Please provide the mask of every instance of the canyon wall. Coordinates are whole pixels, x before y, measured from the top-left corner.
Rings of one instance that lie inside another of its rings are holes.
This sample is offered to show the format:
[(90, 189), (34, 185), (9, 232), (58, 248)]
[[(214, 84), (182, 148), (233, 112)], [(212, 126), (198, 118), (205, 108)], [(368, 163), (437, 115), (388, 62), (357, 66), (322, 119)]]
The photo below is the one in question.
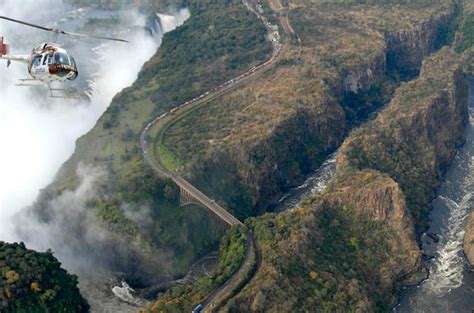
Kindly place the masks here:
[[(340, 148), (335, 179), (321, 194), (305, 200), (302, 207), (278, 214), (269, 214), (249, 220), (248, 226), (252, 228), (262, 250), (262, 264), (255, 277), (240, 294), (228, 303), (227, 310), (259, 311), (277, 309), (288, 311), (305, 308), (321, 311), (388, 311), (395, 302), (400, 288), (404, 285), (418, 283), (426, 274), (415, 234), (415, 222), (421, 225), (423, 220), (417, 212), (423, 203), (428, 208), (443, 169), (453, 159), (457, 145), (463, 144), (463, 129), (467, 116), (467, 89), (458, 55), (448, 48), (444, 48), (423, 62), (419, 78), (401, 86), (388, 106), (372, 121), (353, 131)], [(411, 194), (416, 189), (417, 198)]]

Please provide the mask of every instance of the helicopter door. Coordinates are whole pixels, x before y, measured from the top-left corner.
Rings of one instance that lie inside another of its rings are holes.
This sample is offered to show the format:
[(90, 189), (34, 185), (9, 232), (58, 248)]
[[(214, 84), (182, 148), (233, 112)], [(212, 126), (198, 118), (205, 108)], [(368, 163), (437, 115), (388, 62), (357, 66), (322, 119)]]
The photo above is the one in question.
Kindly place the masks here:
[(44, 78), (49, 75), (48, 66), (46, 62), (47, 62), (47, 57), (46, 53), (41, 55), (35, 56), (32, 61), (32, 65), (30, 73), (33, 77), (33, 78), (38, 79)]
[(34, 57), (31, 62), (29, 66), (29, 72), (31, 73), (33, 68), (35, 68), (40, 65), (42, 60), (42, 56), (40, 55), (38, 55)]

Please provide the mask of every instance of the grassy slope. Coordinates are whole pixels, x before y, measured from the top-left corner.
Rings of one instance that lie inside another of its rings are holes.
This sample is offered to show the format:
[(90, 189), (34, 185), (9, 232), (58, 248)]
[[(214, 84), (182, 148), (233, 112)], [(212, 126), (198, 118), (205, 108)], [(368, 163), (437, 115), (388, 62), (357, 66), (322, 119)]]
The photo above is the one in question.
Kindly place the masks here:
[[(136, 237), (147, 246), (170, 251), (173, 256), (171, 266), (173, 273), (182, 273), (195, 258), (216, 245), (222, 229), (218, 221), (204, 210), (193, 207), (179, 208), (176, 192), (172, 192), (166, 197), (166, 188), (172, 188), (170, 182), (155, 176), (143, 162), (137, 147), (139, 133), (145, 123), (161, 112), (205, 91), (211, 87), (243, 72), (267, 57), (271, 46), (264, 40), (265, 29), (239, 0), (191, 1), (184, 3), (191, 10), (191, 17), (184, 25), (164, 36), (162, 46), (141, 71), (136, 82), (115, 96), (110, 106), (91, 131), (78, 140), (74, 155), (63, 165), (50, 189), (57, 194), (66, 189), (75, 189), (79, 182), (75, 173), (77, 165), (81, 163), (104, 167), (107, 171), (109, 184), (106, 195), (93, 204), (104, 226), (119, 234)], [(142, 206), (150, 206), (153, 219), (148, 227), (144, 228), (129, 220), (120, 208), (126, 202), (134, 212)]]

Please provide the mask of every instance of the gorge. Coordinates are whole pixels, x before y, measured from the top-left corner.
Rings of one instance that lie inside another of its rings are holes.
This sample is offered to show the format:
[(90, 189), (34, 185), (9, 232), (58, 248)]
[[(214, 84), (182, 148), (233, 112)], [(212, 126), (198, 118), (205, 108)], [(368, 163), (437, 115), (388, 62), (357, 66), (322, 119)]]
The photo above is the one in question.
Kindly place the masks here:
[[(182, 26), (164, 35), (162, 47), (144, 64), (133, 84), (117, 93), (94, 127), (78, 139), (74, 152), (30, 208), (17, 217), (22, 221), (37, 220), (52, 236), (40, 236), (43, 227), (18, 227), (23, 240), (32, 243), (48, 238), (37, 249), (52, 247), (68, 270), (93, 269), (90, 274), (79, 276), (83, 293), (94, 310), (129, 312), (143, 305), (142, 312), (187, 311), (206, 301), (234, 275), (250, 249), (247, 238), (255, 238), (255, 261), (250, 270), (240, 278), (245, 282), (219, 303), (220, 311), (389, 311), (397, 304), (395, 312), (432, 311), (441, 301), (445, 309), (471, 307), (472, 273), (461, 252), (463, 223), (471, 206), (472, 110), (467, 107), (468, 89), (462, 69), (459, 43), (471, 37), (460, 35), (463, 1), (364, 1), (285, 1), (191, 0), (185, 2), (191, 13)], [(180, 206), (180, 191), (169, 178), (158, 175), (143, 160), (145, 154), (162, 161), (167, 170), (187, 179), (246, 224), (229, 228), (197, 205)], [(269, 59), (277, 35), (282, 48), (273, 65), (241, 82), (235, 79)], [(186, 115), (181, 108), (192, 99), (211, 93), (221, 83), (235, 84), (223, 92), (204, 100)], [(186, 279), (189, 268), (204, 266), (198, 261), (212, 258), (213, 269), (194, 279)], [(164, 129), (150, 126), (149, 121), (165, 114), (174, 121)], [(104, 288), (88, 284), (88, 278), (117, 277)], [(140, 151), (137, 138), (144, 128), (151, 128), (142, 137), (152, 148)], [(264, 16), (270, 24), (252, 14), (249, 6)], [(99, 3), (113, 9), (116, 2), (112, 0)], [(131, 298), (131, 294), (148, 299)]]

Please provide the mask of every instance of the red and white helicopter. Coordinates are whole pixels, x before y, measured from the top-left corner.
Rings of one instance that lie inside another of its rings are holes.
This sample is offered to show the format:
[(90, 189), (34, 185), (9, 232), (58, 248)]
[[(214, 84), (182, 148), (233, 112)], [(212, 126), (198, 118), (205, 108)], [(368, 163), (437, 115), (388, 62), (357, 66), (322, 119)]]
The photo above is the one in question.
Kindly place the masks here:
[(26, 79), (21, 79), (17, 86), (33, 86), (28, 82), (38, 82), (47, 84), (50, 92), (50, 97), (61, 98), (65, 96), (59, 96), (54, 94), (55, 91), (66, 91), (66, 89), (51, 88), (51, 82), (62, 82), (75, 80), (78, 75), (78, 70), (77, 65), (73, 57), (66, 50), (56, 43), (59, 35), (67, 35), (125, 42), (129, 42), (123, 39), (108, 37), (79, 34), (52, 28), (45, 27), (3, 16), (0, 16), (1, 19), (48, 31), (53, 33), (53, 38), (51, 43), (45, 42), (34, 48), (30, 54), (24, 55), (9, 54), (9, 45), (4, 43), (4, 37), (0, 37), (0, 59), (6, 59), (8, 68), (12, 61), (25, 63), (28, 67), (28, 71), (31, 77)]

